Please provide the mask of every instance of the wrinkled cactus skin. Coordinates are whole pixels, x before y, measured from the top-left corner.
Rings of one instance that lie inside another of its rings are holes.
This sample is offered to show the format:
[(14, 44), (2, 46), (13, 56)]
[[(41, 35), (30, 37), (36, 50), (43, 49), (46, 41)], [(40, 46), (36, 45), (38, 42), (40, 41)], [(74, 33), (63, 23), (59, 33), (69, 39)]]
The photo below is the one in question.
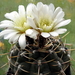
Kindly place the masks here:
[[(26, 47), (24, 48), (26, 49), (21, 49), (18, 44), (18, 43), (11, 48), (10, 51), (10, 56), (9, 54), (10, 62), (10, 66), (8, 71), (7, 74), (8, 75), (71, 75), (70, 72), (70, 59), (69, 55), (68, 50), (64, 45), (60, 38), (55, 38), (50, 36), (49, 38), (43, 38), (43, 37), (39, 35), (37, 39), (35, 40), (31, 39), (33, 38), (26, 37), (27, 43)], [(67, 73), (68, 71), (68, 74)]]

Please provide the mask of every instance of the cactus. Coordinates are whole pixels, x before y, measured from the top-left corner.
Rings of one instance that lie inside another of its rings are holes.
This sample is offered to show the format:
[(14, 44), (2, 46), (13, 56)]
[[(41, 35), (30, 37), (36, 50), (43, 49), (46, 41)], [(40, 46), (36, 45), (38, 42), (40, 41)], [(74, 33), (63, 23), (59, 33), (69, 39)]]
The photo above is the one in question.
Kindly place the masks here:
[[(35, 5), (31, 3), (27, 5), (26, 12), (23, 5), (19, 5), (18, 10), (18, 12), (14, 11), (10, 13), (6, 13), (5, 16), (7, 18), (11, 20), (7, 20), (1, 21), (0, 26), (0, 28), (4, 28), (4, 30), (0, 32), (0, 37), (3, 37), (4, 35), (4, 39), (8, 39), (10, 44), (15, 45), (11, 48), (9, 58), (10, 63), (10, 67), (7, 73), (7, 75), (66, 75), (68, 68), (70, 65), (70, 59), (69, 55), (68, 50), (64, 45), (60, 38), (59, 34), (62, 34), (66, 32), (68, 30), (65, 28), (59, 28), (66, 25), (70, 23), (71, 21), (70, 19), (66, 20), (64, 18), (65, 13), (64, 12), (61, 7), (54, 8), (56, 7), (51, 3), (49, 5), (45, 4), (41, 3), (43, 2), (38, 2), (37, 5)], [(68, 75), (70, 75), (69, 73)]]
[(10, 61), (10, 66), (9, 71), (11, 68), (11, 74), (7, 74), (10, 75), (66, 75), (65, 72), (68, 67), (69, 65), (70, 67), (70, 59), (69, 55), (68, 50), (64, 45), (60, 38), (59, 39), (54, 37), (45, 38), (40, 35), (37, 36), (39, 37), (35, 40), (29, 37), (26, 37), (27, 39), (26, 38), (27, 42), (26, 40), (27, 45), (26, 45), (25, 49), (21, 49), (18, 43), (11, 48), (10, 53), (10, 57), (9, 55)]

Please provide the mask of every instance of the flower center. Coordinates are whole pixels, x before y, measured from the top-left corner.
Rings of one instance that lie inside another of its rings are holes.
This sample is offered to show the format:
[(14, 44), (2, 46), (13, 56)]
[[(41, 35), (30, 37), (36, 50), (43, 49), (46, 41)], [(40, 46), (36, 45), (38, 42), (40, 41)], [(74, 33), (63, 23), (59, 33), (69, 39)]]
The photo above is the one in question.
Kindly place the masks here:
[(50, 32), (51, 28), (52, 28), (51, 24), (52, 22), (50, 18), (46, 17), (41, 17), (43, 18), (40, 18), (39, 24), (39, 28), (41, 28), (43, 32)]
[(27, 26), (26, 19), (21, 20), (23, 19), (19, 20), (18, 19), (15, 23), (14, 28), (17, 30), (21, 33), (25, 33), (26, 30), (30, 28), (30, 26), (28, 24)]
[(40, 21), (40, 27), (45, 26), (43, 25), (49, 26), (50, 24), (49, 20), (44, 18), (43, 17)]

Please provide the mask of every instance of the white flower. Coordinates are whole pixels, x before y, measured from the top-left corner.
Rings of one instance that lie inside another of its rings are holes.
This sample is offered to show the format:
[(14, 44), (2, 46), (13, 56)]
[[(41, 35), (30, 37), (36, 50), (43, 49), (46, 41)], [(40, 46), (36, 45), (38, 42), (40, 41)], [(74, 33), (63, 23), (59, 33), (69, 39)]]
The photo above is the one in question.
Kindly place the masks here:
[[(24, 49), (26, 45), (26, 38), (25, 35), (29, 34), (30, 32), (27, 30), (31, 28), (28, 24), (28, 22), (29, 20), (28, 20), (28, 17), (24, 7), (23, 5), (19, 5), (18, 12), (14, 11), (10, 13), (7, 13), (5, 15), (6, 18), (10, 19), (10, 20), (4, 20), (4, 21), (1, 21), (1, 23), (0, 23), (0, 28), (5, 28), (3, 31), (0, 32), (0, 37), (3, 37), (4, 36), (4, 39), (9, 39), (9, 41), (10, 43), (13, 43), (13, 44), (16, 43), (18, 41), (19, 44), (22, 49)], [(35, 37), (36, 34), (38, 33), (36, 32), (35, 35), (33, 35), (33, 37), (31, 35), (28, 35), (29, 36), (32, 37), (32, 38)], [(34, 29), (31, 29), (32, 31), (34, 31)], [(27, 32), (26, 31), (27, 31)], [(27, 32), (28, 32), (28, 33)]]
[(24, 49), (26, 45), (26, 37), (25, 37), (26, 35), (30, 37), (30, 38), (37, 39), (38, 36), (36, 35), (40, 34), (44, 37), (46, 38), (50, 36), (50, 35), (55, 36), (59, 36), (57, 35), (62, 34), (66, 32), (68, 30), (64, 28), (60, 28), (60, 29), (58, 28), (66, 25), (70, 23), (71, 21), (70, 19), (66, 20), (64, 20), (64, 15), (65, 15), (61, 7), (57, 7), (56, 10), (54, 6), (52, 3), (49, 5), (43, 4), (42, 2), (38, 2), (37, 5), (31, 4), (28, 5), (26, 9), (26, 12), (24, 7), (23, 5), (19, 5), (18, 12), (14, 11), (10, 13), (6, 13), (5, 16), (5, 17), (10, 20), (7, 20), (1, 21), (0, 26), (0, 28), (4, 28), (4, 30), (0, 32), (0, 37), (3, 37), (4, 35), (4, 39), (8, 39), (10, 43), (14, 43), (13, 44), (17, 42), (18, 42), (21, 48)]
[(62, 34), (66, 32), (68, 30), (64, 28), (60, 28), (60, 29), (58, 28), (66, 25), (70, 23), (72, 21), (70, 19), (66, 20), (64, 20), (64, 15), (65, 15), (61, 7), (57, 7), (55, 10), (55, 6), (51, 3), (50, 5), (43, 4), (42, 2), (38, 2), (37, 5), (31, 4), (28, 5), (27, 10), (28, 8), (27, 12), (30, 12), (30, 16), (34, 19), (33, 20), (29, 17), (28, 21), (29, 20), (28, 24), (34, 29), (40, 32), (42, 36), (46, 38), (50, 36), (50, 35), (55, 36), (59, 36), (57, 35)]

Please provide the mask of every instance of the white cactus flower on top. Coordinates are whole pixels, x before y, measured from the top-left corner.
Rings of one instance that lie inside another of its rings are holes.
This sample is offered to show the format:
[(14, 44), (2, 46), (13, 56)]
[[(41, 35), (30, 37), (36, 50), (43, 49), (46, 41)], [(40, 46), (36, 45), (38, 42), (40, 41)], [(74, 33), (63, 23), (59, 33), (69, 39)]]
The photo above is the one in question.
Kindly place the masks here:
[(37, 5), (32, 4), (32, 3), (28, 5), (27, 10), (28, 8), (27, 12), (31, 12), (29, 14), (32, 18), (33, 16), (33, 20), (29, 17), (28, 21), (29, 19), (29, 25), (34, 29), (41, 33), (42, 36), (46, 38), (50, 36), (50, 35), (55, 36), (59, 36), (57, 35), (62, 34), (66, 32), (68, 30), (64, 28), (60, 28), (60, 29), (58, 28), (66, 25), (70, 23), (72, 21), (70, 19), (64, 20), (64, 16), (65, 14), (62, 9), (61, 7), (57, 7), (55, 10), (55, 6), (51, 3), (50, 5), (43, 4), (42, 2), (38, 2)]
[(50, 5), (43, 4), (42, 2), (38, 2), (37, 5), (32, 4), (32, 3), (27, 6), (26, 10), (26, 12), (24, 7), (23, 5), (19, 5), (18, 12), (14, 11), (10, 13), (6, 13), (5, 16), (8, 20), (1, 21), (0, 26), (0, 28), (4, 28), (4, 30), (0, 32), (0, 37), (4, 37), (4, 39), (8, 39), (9, 41), (9, 43), (13, 43), (13, 44), (17, 42), (18, 42), (21, 48), (24, 49), (26, 45), (26, 35), (30, 37), (30, 38), (37, 39), (38, 36), (36, 35), (40, 34), (44, 37), (46, 38), (50, 36), (59, 36), (59, 34), (62, 34), (66, 32), (68, 30), (64, 28), (59, 28), (66, 25), (70, 23), (71, 21), (70, 19), (66, 20), (64, 19), (64, 15), (65, 15), (61, 7), (57, 7), (55, 10), (55, 6), (51, 3)]
[[(18, 12), (14, 11), (10, 13), (7, 13), (5, 15), (6, 18), (10, 20), (4, 20), (4, 21), (1, 21), (1, 23), (0, 23), (0, 28), (5, 28), (3, 31), (0, 32), (0, 37), (3, 37), (4, 36), (4, 39), (9, 39), (9, 43), (12, 43), (13, 44), (15, 43), (18, 42), (20, 46), (23, 49), (25, 48), (26, 45), (26, 37), (25, 37), (26, 33), (29, 34), (26, 31), (28, 31), (28, 29), (30, 29), (31, 27), (28, 25), (28, 22), (29, 20), (28, 20), (28, 17), (24, 7), (23, 5), (19, 5)], [(36, 32), (36, 34), (38, 34), (38, 32), (37, 31), (33, 30), (34, 31), (34, 34)], [(34, 38), (36, 38), (36, 35), (33, 35)], [(33, 37), (30, 35), (30, 37)], [(31, 34), (33, 33), (32, 31)], [(29, 36), (29, 35), (28, 36)]]

